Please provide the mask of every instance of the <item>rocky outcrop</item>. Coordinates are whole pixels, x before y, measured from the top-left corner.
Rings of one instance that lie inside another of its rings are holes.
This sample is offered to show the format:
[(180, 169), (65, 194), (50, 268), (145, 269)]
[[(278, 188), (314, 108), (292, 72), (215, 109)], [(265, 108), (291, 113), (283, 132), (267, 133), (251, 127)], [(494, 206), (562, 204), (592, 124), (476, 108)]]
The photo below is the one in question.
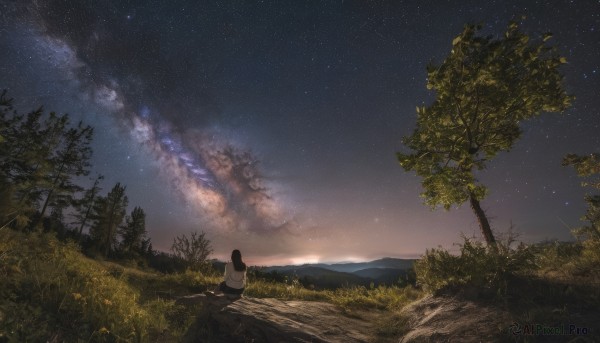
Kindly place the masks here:
[(328, 342), (366, 342), (370, 341), (368, 334), (372, 329), (369, 323), (363, 320), (346, 316), (335, 305), (319, 302), (297, 301), (286, 301), (274, 299), (262, 299), (245, 297), (231, 300), (223, 296), (213, 297), (202, 294), (178, 299), (177, 303), (184, 304), (203, 303), (202, 312), (198, 317), (196, 324), (191, 327), (185, 338), (185, 342)]
[(511, 315), (506, 311), (493, 306), (488, 306), (468, 300), (451, 297), (440, 297), (428, 296), (407, 306), (402, 312), (409, 320), (409, 330), (399, 342), (404, 343), (427, 342), (503, 342), (510, 338), (508, 334), (508, 326), (511, 321)]

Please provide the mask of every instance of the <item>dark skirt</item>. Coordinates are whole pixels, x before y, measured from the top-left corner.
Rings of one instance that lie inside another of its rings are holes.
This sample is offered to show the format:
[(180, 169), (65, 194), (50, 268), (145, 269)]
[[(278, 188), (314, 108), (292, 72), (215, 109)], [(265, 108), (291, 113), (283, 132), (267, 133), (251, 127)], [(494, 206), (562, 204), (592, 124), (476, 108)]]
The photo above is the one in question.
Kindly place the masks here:
[(219, 290), (226, 294), (232, 294), (239, 295), (243, 293), (245, 289), (245, 288), (238, 289), (230, 287), (226, 285), (225, 281), (222, 281), (219, 286)]

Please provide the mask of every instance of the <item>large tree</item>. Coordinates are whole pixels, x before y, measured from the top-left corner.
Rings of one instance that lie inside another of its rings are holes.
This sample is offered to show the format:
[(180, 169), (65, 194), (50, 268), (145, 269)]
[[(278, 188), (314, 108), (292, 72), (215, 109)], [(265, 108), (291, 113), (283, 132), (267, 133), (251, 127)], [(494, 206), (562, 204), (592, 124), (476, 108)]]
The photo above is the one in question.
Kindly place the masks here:
[(105, 257), (108, 257), (117, 242), (117, 230), (123, 221), (126, 214), (126, 210), (128, 205), (128, 199), (125, 193), (126, 187), (117, 183), (107, 195), (106, 197), (102, 197), (97, 200), (94, 207), (94, 223), (90, 230), (90, 235)]
[(6, 96), (6, 90), (0, 96), (0, 134), (4, 138), (0, 146), (0, 181), (2, 185), (0, 192), (2, 203), (2, 226), (16, 224), (17, 228), (26, 226), (37, 209), (41, 195), (40, 186), (44, 181), (44, 176), (48, 166), (47, 158), (50, 152), (49, 145), (46, 141), (49, 134), (49, 129), (45, 127), (41, 119), (43, 113), (40, 108), (25, 115), (18, 114), (12, 107), (12, 100)]
[(427, 88), (435, 91), (436, 98), (431, 105), (417, 108), (417, 125), (412, 135), (403, 138), (403, 142), (410, 152), (396, 154), (401, 166), (407, 171), (414, 171), (422, 178), (423, 196), (426, 204), (434, 208), (441, 205), (447, 210), (454, 204), (459, 205), (468, 201), (478, 220), (482, 234), (488, 245), (495, 245), (495, 239), (488, 219), (479, 202), (487, 195), (487, 188), (476, 179), (475, 172), (485, 168), (487, 162), (501, 151), (509, 151), (521, 134), (520, 122), (546, 112), (560, 112), (568, 107), (572, 98), (564, 90), (562, 77), (558, 67), (567, 61), (558, 54), (555, 47), (547, 45), (550, 33), (534, 39), (520, 31), (517, 24), (512, 22), (501, 37), (483, 36), (478, 34), (480, 26), (469, 25), (453, 40), (451, 54), (439, 65), (428, 65)]
[[(90, 144), (92, 137), (92, 128), (81, 123), (76, 127), (70, 127), (68, 114), (58, 115), (53, 112), (46, 114), (40, 108), (23, 116), (12, 109), (12, 100), (6, 96), (6, 90), (0, 94), (0, 163), (1, 202), (0, 217), (4, 225), (15, 222), (19, 226), (25, 226), (33, 217), (38, 218), (30, 225), (35, 227), (50, 207), (53, 217), (60, 218), (64, 209), (72, 205), (73, 195), (80, 189), (74, 182), (74, 178), (87, 174), (91, 152)], [(41, 205), (41, 211), (35, 215)]]
[(63, 208), (73, 204), (74, 200), (73, 195), (81, 190), (81, 187), (73, 182), (76, 177), (89, 175), (90, 160), (92, 152), (90, 145), (93, 133), (93, 129), (89, 126), (84, 126), (80, 121), (76, 127), (68, 127), (69, 123), (67, 115), (60, 118), (61, 125), (56, 128), (59, 137), (48, 158), (49, 167), (49, 171), (46, 176), (45, 199), (42, 206), (39, 217), (42, 219), (48, 206)]

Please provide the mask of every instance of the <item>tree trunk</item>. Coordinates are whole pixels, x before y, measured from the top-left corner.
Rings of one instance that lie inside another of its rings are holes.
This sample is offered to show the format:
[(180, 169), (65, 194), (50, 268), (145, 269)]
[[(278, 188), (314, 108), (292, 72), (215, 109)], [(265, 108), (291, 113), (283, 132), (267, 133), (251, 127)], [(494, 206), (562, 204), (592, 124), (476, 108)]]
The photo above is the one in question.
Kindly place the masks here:
[(480, 229), (486, 242), (488, 246), (492, 247), (496, 247), (496, 241), (493, 234), (488, 220), (486, 215), (484, 211), (481, 207), (479, 202), (472, 193), (469, 196), (470, 200), (470, 204), (477, 218), (479, 223)]
[(44, 203), (38, 219), (33, 222), (32, 227), (35, 227), (38, 223), (39, 221), (43, 220), (43, 217), (48, 206), (51, 196), (52, 196), (62, 172), (64, 166), (64, 162), (63, 164), (61, 164), (57, 175), (54, 179), (52, 183), (52, 187), (49, 191), (48, 195)]
[(84, 218), (83, 218), (79, 228), (79, 241), (81, 244), (82, 240), (82, 233), (84, 226), (85, 225), (92, 208), (93, 204), (93, 202), (88, 208), (86, 211)]
[(51, 195), (52, 197), (53, 191), (55, 189), (50, 189), (50, 190), (43, 205), (43, 206), (38, 218), (34, 219), (30, 226), (33, 230), (43, 219), (43, 217), (48, 206)]
[(50, 189), (46, 199), (41, 210), (39, 219), (37, 220), (35, 224), (37, 224), (37, 221), (42, 220), (43, 217), (48, 206), (49, 202), (54, 190), (54, 188), (53, 188), (51, 189)]

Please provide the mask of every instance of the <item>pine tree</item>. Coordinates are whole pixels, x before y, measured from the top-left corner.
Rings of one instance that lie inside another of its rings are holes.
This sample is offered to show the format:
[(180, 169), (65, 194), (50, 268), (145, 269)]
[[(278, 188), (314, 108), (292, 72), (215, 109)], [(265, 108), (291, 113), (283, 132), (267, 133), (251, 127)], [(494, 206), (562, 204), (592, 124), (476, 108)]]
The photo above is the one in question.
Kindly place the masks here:
[(0, 144), (0, 181), (6, 185), (1, 189), (4, 207), (2, 212), (3, 226), (15, 222), (17, 227), (24, 227), (30, 222), (38, 208), (50, 163), (48, 161), (54, 142), (56, 125), (52, 126), (52, 123), (57, 124), (56, 115), (52, 113), (46, 121), (42, 121), (43, 112), (41, 108), (24, 115), (18, 114), (12, 107), (12, 99), (6, 98), (6, 90), (0, 97), (0, 134), (3, 138), (4, 142)]
[(125, 224), (120, 228), (119, 233), (122, 239), (121, 242), (121, 246), (124, 253), (130, 256), (135, 255), (142, 255), (146, 252), (143, 250), (147, 232), (145, 226), (145, 213), (141, 207), (135, 207), (129, 216), (126, 217)]
[[(7, 98), (5, 90), (0, 96), (0, 134), (2, 138), (0, 144), (0, 181), (3, 185), (1, 192), (2, 197), (0, 215), (3, 225), (14, 222), (20, 227), (28, 225), (34, 228), (42, 219), (48, 208), (52, 208), (55, 217), (72, 204), (73, 195), (80, 189), (73, 181), (74, 177), (87, 175), (91, 151), (90, 144), (93, 130), (88, 126), (84, 127), (81, 122), (76, 128), (69, 128), (69, 115), (58, 115), (54, 112), (44, 115), (42, 107), (25, 115), (18, 114), (12, 107), (12, 99)], [(41, 204), (41, 211), (35, 215)], [(35, 218), (31, 224), (31, 218)]]
[(112, 251), (117, 241), (117, 229), (121, 224), (126, 214), (126, 210), (128, 203), (128, 199), (125, 193), (126, 187), (117, 183), (107, 195), (106, 197), (100, 197), (96, 202), (94, 206), (94, 223), (90, 231), (91, 236), (104, 256), (107, 258)]
[(81, 191), (81, 187), (73, 182), (74, 177), (84, 176), (89, 174), (90, 159), (92, 151), (90, 145), (93, 133), (93, 129), (89, 126), (83, 126), (82, 122), (79, 122), (76, 128), (71, 128), (65, 131), (65, 127), (70, 123), (66, 119), (64, 124), (60, 129), (60, 139), (49, 157), (50, 170), (47, 176), (47, 187), (44, 191), (46, 197), (41, 209), (39, 217), (42, 219), (49, 205), (55, 207), (63, 207), (71, 205), (74, 201), (73, 197), (75, 193)]
[(98, 194), (101, 189), (99, 185), (101, 180), (104, 178), (102, 175), (98, 175), (95, 180), (91, 188), (86, 190), (82, 198), (76, 201), (75, 206), (76, 212), (74, 216), (78, 225), (78, 234), (80, 241), (82, 237), (83, 230), (87, 225), (89, 219), (92, 214), (92, 210), (98, 198)]

